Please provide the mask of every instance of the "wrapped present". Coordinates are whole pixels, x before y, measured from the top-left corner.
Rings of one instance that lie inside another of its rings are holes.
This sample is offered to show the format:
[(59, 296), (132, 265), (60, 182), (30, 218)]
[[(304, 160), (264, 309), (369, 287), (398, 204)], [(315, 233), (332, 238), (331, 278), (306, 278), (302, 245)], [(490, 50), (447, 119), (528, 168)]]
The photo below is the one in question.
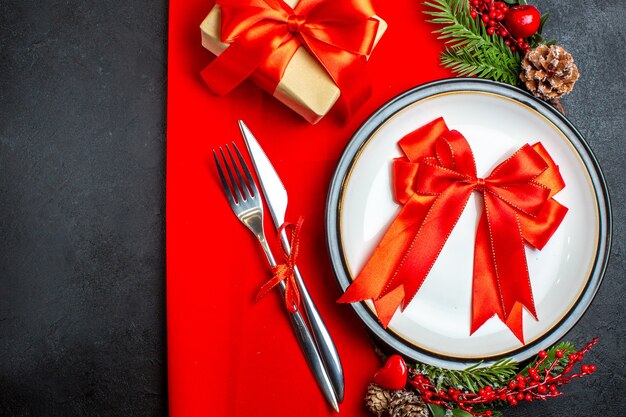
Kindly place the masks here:
[(345, 114), (356, 111), (368, 98), (371, 90), (365, 69), (365, 64), (372, 50), (387, 28), (386, 23), (375, 15), (369, 1), (331, 0), (219, 0), (201, 24), (202, 46), (219, 56), (202, 72), (202, 76), (209, 87), (217, 94), (226, 94), (244, 80), (248, 78), (302, 116), (311, 123), (317, 123), (339, 101)]

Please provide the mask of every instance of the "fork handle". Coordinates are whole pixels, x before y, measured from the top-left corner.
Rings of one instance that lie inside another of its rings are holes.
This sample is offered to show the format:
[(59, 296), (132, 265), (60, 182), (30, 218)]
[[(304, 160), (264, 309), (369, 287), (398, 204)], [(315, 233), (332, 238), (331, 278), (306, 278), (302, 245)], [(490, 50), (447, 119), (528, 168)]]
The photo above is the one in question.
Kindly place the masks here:
[[(300, 345), (302, 349), (306, 360), (318, 384), (327, 400), (336, 412), (339, 412), (338, 402), (334, 387), (318, 350), (315, 342), (299, 310), (294, 313), (288, 313), (291, 324)], [(276, 266), (276, 262), (264, 236), (257, 236), (270, 265), (272, 267)], [(286, 288), (285, 284), (282, 280), (279, 284), (280, 292), (284, 296)]]
[[(343, 402), (344, 394), (344, 378), (342, 365), (337, 350), (325, 324), (320, 315), (311, 297), (299, 271), (296, 265), (294, 269), (294, 273), (302, 298), (302, 302), (316, 345), (325, 365), (325, 368), (332, 382), (338, 403)], [(280, 240), (288, 255), (291, 251), (290, 244), (284, 229), (280, 235)]]

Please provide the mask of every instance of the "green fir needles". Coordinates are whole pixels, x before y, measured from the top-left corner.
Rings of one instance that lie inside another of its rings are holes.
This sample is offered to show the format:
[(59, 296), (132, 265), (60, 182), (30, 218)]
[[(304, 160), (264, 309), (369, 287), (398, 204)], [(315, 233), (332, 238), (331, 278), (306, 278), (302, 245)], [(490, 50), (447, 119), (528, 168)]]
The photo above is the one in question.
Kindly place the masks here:
[(470, 8), (468, 0), (430, 0), (423, 3), (433, 9), (424, 12), (432, 17), (429, 22), (445, 25), (443, 27), (435, 31), (439, 38), (445, 41), (446, 49), (441, 56), (441, 64), (462, 76), (475, 76), (503, 82), (514, 85), (518, 84), (521, 61), (520, 53), (511, 51), (502, 38), (496, 35), (489, 35), (483, 25), (477, 20), (470, 16)]

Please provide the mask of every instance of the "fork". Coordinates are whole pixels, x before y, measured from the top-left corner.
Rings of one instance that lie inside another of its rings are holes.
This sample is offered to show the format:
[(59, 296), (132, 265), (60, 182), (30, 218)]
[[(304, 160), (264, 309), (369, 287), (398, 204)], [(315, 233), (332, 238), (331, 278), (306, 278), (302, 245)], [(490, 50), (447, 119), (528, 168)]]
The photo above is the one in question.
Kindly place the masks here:
[[(261, 246), (271, 267), (276, 266), (276, 262), (269, 246), (264, 232), (263, 219), (263, 206), (258, 188), (249, 169), (236, 145), (232, 141), (232, 146), (235, 151), (239, 163), (245, 175), (245, 181), (229, 146), (225, 145), (230, 161), (226, 157), (222, 147), (218, 148), (223, 162), (221, 163), (214, 148), (213, 152), (214, 159), (225, 195), (234, 213), (241, 222), (255, 235)], [(335, 411), (339, 412), (337, 399), (330, 378), (326, 371), (321, 357), (317, 349), (311, 334), (300, 312), (298, 311), (289, 314), (290, 321), (308, 364), (312, 371), (316, 380), (324, 395)], [(278, 285), (282, 295), (284, 296), (286, 285), (282, 280)], [(224, 173), (225, 169), (228, 179)]]

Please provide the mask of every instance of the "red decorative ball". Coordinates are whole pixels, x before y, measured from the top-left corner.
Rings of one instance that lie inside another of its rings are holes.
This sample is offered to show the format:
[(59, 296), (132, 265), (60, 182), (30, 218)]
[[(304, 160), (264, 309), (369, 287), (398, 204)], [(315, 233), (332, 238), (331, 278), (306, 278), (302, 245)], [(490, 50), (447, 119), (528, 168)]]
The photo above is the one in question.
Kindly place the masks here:
[(547, 357), (547, 353), (543, 350), (540, 350), (538, 354), (539, 358), (544, 359)]
[(510, 8), (507, 12), (505, 18), (505, 25), (511, 35), (517, 38), (526, 38), (535, 34), (539, 30), (541, 16), (537, 8), (531, 5), (517, 5)]
[(408, 371), (407, 366), (403, 358), (399, 355), (392, 355), (387, 360), (383, 368), (377, 371), (374, 377), (374, 382), (380, 386), (392, 390), (399, 390), (404, 388), (406, 384)]
[(558, 349), (555, 353), (556, 358), (562, 358), (564, 354), (563, 351), (559, 350)]

